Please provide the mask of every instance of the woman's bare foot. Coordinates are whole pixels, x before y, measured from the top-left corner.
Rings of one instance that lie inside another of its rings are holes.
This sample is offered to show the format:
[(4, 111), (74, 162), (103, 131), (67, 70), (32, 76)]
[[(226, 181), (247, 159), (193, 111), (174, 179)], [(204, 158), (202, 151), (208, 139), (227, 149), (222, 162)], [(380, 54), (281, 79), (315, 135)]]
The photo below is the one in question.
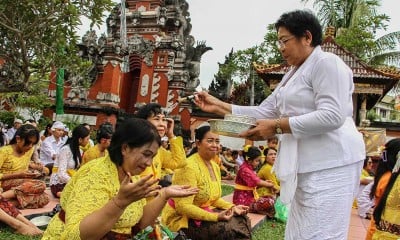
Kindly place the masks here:
[(43, 234), (43, 231), (36, 227), (29, 226), (25, 224), (21, 224), (20, 226), (15, 229), (17, 233), (24, 235), (30, 236), (34, 236)]

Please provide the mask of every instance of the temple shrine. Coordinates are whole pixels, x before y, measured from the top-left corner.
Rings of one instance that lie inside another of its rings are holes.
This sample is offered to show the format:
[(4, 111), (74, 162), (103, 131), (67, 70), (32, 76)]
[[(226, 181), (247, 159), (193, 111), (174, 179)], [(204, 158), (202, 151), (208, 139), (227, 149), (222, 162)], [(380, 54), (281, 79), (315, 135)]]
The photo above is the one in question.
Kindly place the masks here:
[[(159, 103), (175, 120), (181, 123), (183, 129), (190, 129), (191, 102), (184, 102), (176, 104), (179, 97), (191, 95), (199, 84), (200, 62), (202, 55), (212, 48), (206, 46), (205, 41), (198, 41), (190, 34), (192, 26), (190, 22), (189, 5), (186, 0), (123, 0), (120, 4), (116, 5), (106, 20), (107, 32), (98, 38), (95, 31), (88, 31), (82, 38), (82, 42), (79, 46), (79, 53), (81, 57), (91, 62), (92, 66), (88, 75), (89, 81), (89, 86), (85, 86), (82, 76), (70, 73), (64, 87), (64, 108), (65, 114), (59, 116), (65, 121), (85, 122), (97, 126), (106, 121), (116, 123), (118, 119), (132, 115), (138, 107), (151, 102)], [(51, 99), (56, 100), (56, 83), (52, 82), (49, 86), (48, 94)], [(44, 111), (45, 116), (51, 117), (55, 116), (54, 109)]]

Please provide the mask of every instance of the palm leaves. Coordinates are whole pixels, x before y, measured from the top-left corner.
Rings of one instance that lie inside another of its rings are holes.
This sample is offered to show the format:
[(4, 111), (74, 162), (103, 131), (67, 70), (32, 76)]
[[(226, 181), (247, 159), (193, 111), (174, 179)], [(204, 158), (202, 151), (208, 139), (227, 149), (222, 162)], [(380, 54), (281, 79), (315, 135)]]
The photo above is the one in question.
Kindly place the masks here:
[[(323, 27), (332, 26), (337, 29), (336, 36), (336, 41), (342, 46), (355, 54), (369, 64), (374, 66), (383, 65), (390, 65), (400, 67), (400, 52), (398, 46), (400, 46), (400, 32), (392, 32), (376, 39), (376, 31), (380, 29), (386, 30), (387, 26), (386, 24), (390, 19), (388, 15), (378, 13), (377, 9), (380, 5), (380, 0), (314, 0), (313, 5), (321, 22)], [(308, 2), (311, 0), (301, 0), (301, 2)]]

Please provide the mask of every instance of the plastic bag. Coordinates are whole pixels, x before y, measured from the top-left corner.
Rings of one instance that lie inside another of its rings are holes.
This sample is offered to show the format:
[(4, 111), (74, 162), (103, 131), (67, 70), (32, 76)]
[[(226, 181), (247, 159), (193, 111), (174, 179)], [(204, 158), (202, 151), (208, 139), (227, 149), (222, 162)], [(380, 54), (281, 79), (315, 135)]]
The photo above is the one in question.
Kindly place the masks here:
[(288, 213), (288, 206), (285, 205), (281, 202), (280, 197), (278, 197), (275, 202), (274, 206), (275, 210), (275, 214), (274, 216), (277, 220), (285, 223), (287, 221)]
[(144, 229), (136, 235), (135, 235), (133, 239), (136, 240), (147, 240), (151, 239), (158, 240), (173, 240), (174, 236), (172, 232), (165, 226), (158, 223), (152, 226), (149, 226)]

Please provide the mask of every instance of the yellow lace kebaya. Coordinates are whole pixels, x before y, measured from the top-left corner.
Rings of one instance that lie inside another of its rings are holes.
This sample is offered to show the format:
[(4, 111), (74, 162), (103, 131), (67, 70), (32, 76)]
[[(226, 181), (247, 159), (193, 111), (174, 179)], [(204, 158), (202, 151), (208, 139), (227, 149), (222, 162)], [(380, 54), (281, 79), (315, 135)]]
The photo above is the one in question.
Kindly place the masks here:
[(100, 151), (98, 144), (95, 144), (97, 145), (91, 147), (86, 151), (84, 153), (82, 159), (82, 165), (85, 164), (90, 161), (95, 159), (108, 156), (108, 150), (106, 149), (105, 148), (104, 155), (103, 157), (102, 154)]
[(186, 156), (185, 151), (183, 147), (183, 141), (182, 137), (175, 137), (169, 139), (170, 147), (170, 151), (162, 147), (159, 148), (157, 153), (153, 160), (152, 166), (147, 167), (144, 172), (139, 175), (146, 176), (152, 174), (159, 179), (161, 178), (162, 168), (167, 168), (172, 170), (180, 168), (186, 165)]
[(173, 231), (177, 231), (183, 228), (187, 228), (189, 219), (218, 222), (218, 213), (210, 212), (202, 208), (208, 208), (212, 209), (216, 208), (223, 209), (228, 209), (235, 205), (229, 202), (228, 202), (221, 198), (221, 176), (219, 167), (214, 161), (210, 161), (216, 180), (212, 180), (208, 169), (203, 160), (198, 153), (191, 155), (187, 160), (187, 165), (183, 168), (176, 170), (173, 179), (173, 184), (184, 185), (188, 185), (199, 188), (199, 194), (192, 196), (178, 199), (174, 197), (175, 209), (169, 204), (167, 204), (162, 213), (162, 223), (168, 226)]
[[(91, 161), (84, 165), (79, 170), (69, 182), (64, 189), (61, 196), (61, 204), (62, 208), (65, 212), (65, 225), (60, 219), (57, 213), (51, 221), (43, 236), (42, 240), (65, 239), (71, 240), (80, 239), (80, 231), (79, 229), (81, 221), (88, 215), (107, 204), (117, 193), (120, 187), (117, 168), (108, 156), (100, 158), (95, 161)], [(139, 222), (143, 214), (143, 208), (146, 203), (146, 199), (141, 199), (129, 205), (125, 210), (118, 221), (111, 230), (118, 233), (131, 234), (131, 228)], [(139, 180), (139, 176), (133, 176), (131, 181), (135, 182)]]
[[(375, 240), (387, 239), (388, 240), (396, 240), (400, 239), (400, 236), (398, 230), (400, 227), (400, 177), (398, 176), (394, 183), (394, 184), (388, 196), (386, 201), (386, 205), (381, 217), (381, 227), (377, 226), (377, 229), (373, 235), (372, 239)], [(386, 228), (391, 228), (394, 230), (386, 229)]]
[[(260, 179), (267, 180), (271, 180), (274, 185), (274, 189), (276, 189), (280, 190), (280, 186), (279, 181), (276, 176), (275, 173), (272, 172), (272, 165), (268, 164), (270, 163), (265, 163), (261, 168), (257, 174), (257, 175)], [(260, 197), (267, 196), (274, 196), (276, 195), (272, 188), (261, 187), (257, 189), (257, 191)]]

